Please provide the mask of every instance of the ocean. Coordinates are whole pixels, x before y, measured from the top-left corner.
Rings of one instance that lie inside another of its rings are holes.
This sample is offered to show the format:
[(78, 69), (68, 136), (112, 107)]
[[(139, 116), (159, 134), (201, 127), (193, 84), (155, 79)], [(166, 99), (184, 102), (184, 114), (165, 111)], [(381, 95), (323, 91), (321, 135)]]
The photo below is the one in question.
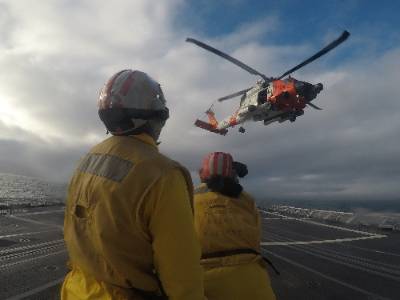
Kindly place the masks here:
[(12, 206), (27, 205), (31, 206), (46, 205), (59, 204), (64, 203), (67, 189), (67, 183), (56, 183), (37, 178), (11, 174), (6, 174), (0, 173), (0, 206)]

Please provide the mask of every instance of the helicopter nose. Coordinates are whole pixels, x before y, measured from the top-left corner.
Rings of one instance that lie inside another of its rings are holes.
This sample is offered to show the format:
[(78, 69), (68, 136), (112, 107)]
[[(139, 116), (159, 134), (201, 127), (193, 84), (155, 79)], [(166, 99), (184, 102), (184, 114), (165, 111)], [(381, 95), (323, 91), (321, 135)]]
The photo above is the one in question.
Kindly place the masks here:
[(297, 81), (295, 84), (296, 90), (299, 95), (306, 98), (310, 98), (315, 92), (315, 86), (309, 83), (300, 81)]
[(314, 84), (316, 85), (306, 82), (297, 81), (295, 84), (296, 88), (298, 94), (306, 99), (307, 99), (308, 102), (316, 98), (319, 92), (322, 91), (323, 87), (322, 83)]
[(318, 83), (318, 84), (313, 85), (314, 90), (316, 94), (317, 94), (323, 90), (323, 85), (322, 83)]

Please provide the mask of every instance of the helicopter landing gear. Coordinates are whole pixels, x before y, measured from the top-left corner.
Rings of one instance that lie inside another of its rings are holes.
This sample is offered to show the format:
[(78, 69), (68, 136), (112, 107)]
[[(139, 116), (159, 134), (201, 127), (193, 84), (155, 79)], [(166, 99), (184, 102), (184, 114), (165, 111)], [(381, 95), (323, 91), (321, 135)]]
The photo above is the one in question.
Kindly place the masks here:
[(246, 131), (244, 127), (241, 126), (238, 130), (240, 133), (245, 133), (245, 131)]

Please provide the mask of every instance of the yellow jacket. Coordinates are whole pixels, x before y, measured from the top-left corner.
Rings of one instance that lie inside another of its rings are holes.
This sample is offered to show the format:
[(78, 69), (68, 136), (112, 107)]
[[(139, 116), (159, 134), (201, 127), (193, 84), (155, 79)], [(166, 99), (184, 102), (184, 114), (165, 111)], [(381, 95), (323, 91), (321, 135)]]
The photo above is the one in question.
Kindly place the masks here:
[(203, 292), (202, 271), (199, 263), (200, 251), (193, 227), (191, 178), (187, 171), (177, 163), (160, 154), (152, 138), (143, 134), (136, 136), (112, 136), (93, 148), (81, 161), (69, 185), (64, 224), (64, 235), (70, 258), (71, 270), (64, 282), (61, 293), (62, 300), (79, 299), (143, 299), (138, 290), (159, 293), (160, 287), (157, 279), (156, 272), (168, 297), (172, 300), (204, 299)]
[(203, 255), (227, 250), (238, 249), (253, 249), (260, 253), (261, 227), (260, 217), (255, 203), (251, 196), (246, 192), (242, 192), (237, 199), (226, 196), (209, 190), (205, 184), (201, 184), (195, 191), (194, 201), (195, 219), (195, 227), (201, 246)]
[(202, 255), (209, 258), (202, 259), (202, 264), (205, 269), (205, 294), (208, 300), (221, 300), (225, 299), (236, 300), (271, 300), (275, 299), (271, 286), (269, 276), (264, 263), (260, 255), (250, 253), (229, 255), (223, 255), (231, 250), (250, 249), (260, 253), (261, 231), (261, 220), (255, 202), (248, 193), (242, 192), (238, 198), (231, 198), (222, 194), (208, 190), (206, 185), (202, 184), (195, 191), (194, 201), (195, 227), (202, 249)]

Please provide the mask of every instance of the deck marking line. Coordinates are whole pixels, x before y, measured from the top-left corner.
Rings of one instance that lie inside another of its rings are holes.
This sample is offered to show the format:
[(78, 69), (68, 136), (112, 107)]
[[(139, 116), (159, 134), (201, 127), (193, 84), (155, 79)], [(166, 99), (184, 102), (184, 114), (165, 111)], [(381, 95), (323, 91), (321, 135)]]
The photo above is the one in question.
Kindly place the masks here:
[(349, 246), (353, 248), (360, 249), (362, 251), (368, 252), (379, 253), (381, 254), (393, 256), (400, 257), (400, 253), (395, 253), (384, 251), (382, 251), (370, 248), (366, 248), (353, 245)]
[[(326, 247), (320, 248), (312, 247), (314, 248), (310, 248), (306, 247), (314, 252), (322, 253), (323, 250), (323, 254), (333, 257), (337, 257), (341, 259), (349, 260), (356, 264), (368, 265), (372, 268), (379, 269), (392, 274), (400, 274), (400, 266), (398, 267), (392, 264), (389, 264), (369, 259), (365, 257), (356, 256), (352, 255), (344, 254), (339, 251), (335, 251), (331, 249)], [(290, 241), (294, 242), (296, 240), (288, 239), (287, 237), (285, 241)], [(282, 240), (278, 239), (272, 241), (280, 242), (284, 240)], [(296, 246), (300, 249), (304, 249), (304, 246)], [(277, 234), (271, 234), (273, 235), (279, 237)], [(292, 248), (291, 245), (287, 247)]]
[[(31, 258), (26, 259), (17, 261), (16, 262), (8, 263), (1, 265), (0, 264), (0, 269), (4, 269), (9, 267), (12, 266), (22, 264), (28, 262), (34, 261), (40, 259), (50, 256), (60, 254), (68, 251), (65, 249), (62, 250), (57, 252), (52, 252), (39, 256), (35, 256)], [(48, 250), (47, 248), (46, 250)]]
[(18, 213), (12, 215), (16, 216), (33, 215), (50, 214), (54, 212), (64, 212), (64, 209), (60, 210), (52, 210), (36, 212), (32, 212)]
[[(302, 222), (320, 226), (331, 228), (339, 230), (352, 232), (364, 235), (370, 235), (368, 236), (376, 235), (376, 234), (358, 230), (342, 227), (340, 226), (330, 225), (309, 220), (305, 219), (296, 218), (292, 217), (292, 219)], [(268, 212), (271, 214), (282, 217), (286, 217), (285, 216), (278, 213), (272, 213)]]
[(328, 256), (324, 253), (325, 254), (320, 254), (321, 252), (314, 251), (311, 249), (305, 249), (300, 246), (295, 246), (293, 245), (288, 247), (296, 251), (300, 251), (307, 254), (326, 260), (330, 261), (334, 263), (339, 264), (346, 266), (350, 268), (357, 269), (362, 271), (380, 276), (380, 277), (384, 277), (395, 281), (400, 282), (400, 277), (396, 275), (395, 276), (391, 275), (392, 273), (389, 274), (383, 273), (374, 269), (368, 268), (365, 264), (361, 264), (361, 265), (349, 262), (347, 262), (336, 257)]
[(0, 250), (0, 256), (10, 253), (19, 251), (20, 250), (25, 250), (33, 248), (37, 248), (54, 244), (60, 243), (60, 244), (64, 242), (64, 239), (56, 239), (58, 240), (53, 240), (45, 242), (32, 244), (28, 245), (11, 248), (7, 248), (2, 250)]
[(64, 278), (65, 277), (63, 277), (56, 280), (49, 282), (48, 283), (33, 289), (23, 293), (6, 299), (7, 300), (17, 300), (25, 298), (33, 295), (46, 289), (54, 286), (59, 284), (63, 282)]
[(261, 242), (260, 244), (263, 246), (279, 246), (294, 245), (298, 245), (319, 244), (325, 244), (334, 243), (349, 242), (353, 241), (362, 240), (375, 239), (388, 237), (385, 235), (374, 235), (372, 236), (368, 236), (349, 238), (334, 239), (324, 240), (320, 240), (304, 241), (278, 242)]
[(377, 300), (392, 300), (389, 298), (387, 298), (355, 286), (337, 279), (313, 269), (301, 264), (282, 256), (274, 253), (268, 250), (268, 254), (276, 257), (288, 263), (298, 267), (315, 274), (320, 276), (326, 279), (334, 282), (338, 284), (359, 292), (366, 295), (370, 296)]
[[(399, 277), (400, 273), (398, 269), (391, 264), (387, 264), (383, 263), (363, 257), (357, 256), (348, 255), (341, 253), (337, 251), (330, 250), (329, 248), (308, 247), (307, 245), (290, 245), (286, 246), (297, 251), (302, 251), (308, 254), (311, 254), (315, 256), (329, 260), (332, 259), (336, 261), (337, 263), (346, 265), (354, 268), (361, 267), (365, 272), (366, 268), (372, 270), (367, 272), (379, 272), (381, 276), (388, 276), (382, 273), (383, 272), (388, 273), (391, 279), (398, 281), (397, 277)], [(392, 275), (397, 276), (394, 279)]]
[(56, 231), (58, 231), (58, 229), (50, 229), (52, 230), (48, 230), (33, 232), (22, 233), (12, 234), (0, 236), (0, 239), (12, 237), (27, 235), (31, 235), (45, 233)]
[(22, 221), (31, 223), (41, 225), (53, 227), (63, 230), (63, 226), (49, 223), (42, 222), (29, 219), (20, 217), (13, 215), (9, 217), (15, 219)]

